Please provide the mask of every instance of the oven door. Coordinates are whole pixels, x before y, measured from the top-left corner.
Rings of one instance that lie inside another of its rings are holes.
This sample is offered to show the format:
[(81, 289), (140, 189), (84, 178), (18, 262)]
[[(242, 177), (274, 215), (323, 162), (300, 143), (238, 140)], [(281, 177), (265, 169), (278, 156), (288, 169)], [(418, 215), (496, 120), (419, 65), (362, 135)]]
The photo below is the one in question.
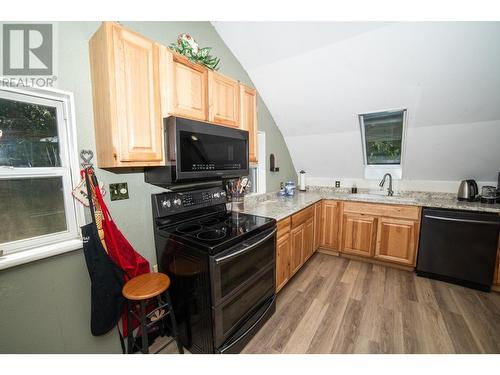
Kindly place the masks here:
[(167, 126), (174, 127), (175, 131), (170, 133), (175, 139), (175, 160), (177, 181), (233, 177), (247, 175), (249, 166), (248, 155), (248, 132), (243, 130), (235, 129), (182, 118), (167, 121)]
[(241, 244), (216, 255), (210, 258), (212, 299), (214, 323), (214, 346), (219, 347), (250, 318), (255, 319), (260, 318), (254, 314), (265, 300), (273, 296), (275, 292), (275, 260), (276, 228), (274, 227), (245, 241)]

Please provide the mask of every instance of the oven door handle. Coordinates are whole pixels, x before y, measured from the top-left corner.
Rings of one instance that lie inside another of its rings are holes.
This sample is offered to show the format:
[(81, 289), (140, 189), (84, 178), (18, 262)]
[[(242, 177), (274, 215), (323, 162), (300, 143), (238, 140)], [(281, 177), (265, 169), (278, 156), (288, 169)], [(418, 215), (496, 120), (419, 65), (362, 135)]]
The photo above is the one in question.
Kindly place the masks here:
[(226, 255), (219, 258), (215, 258), (214, 260), (216, 264), (219, 264), (224, 262), (230, 259), (238, 256), (244, 253), (253, 249), (261, 244), (266, 241), (273, 236), (274, 236), (277, 231), (276, 227), (271, 233), (267, 235), (263, 238), (254, 243), (249, 246), (246, 246), (239, 250)]

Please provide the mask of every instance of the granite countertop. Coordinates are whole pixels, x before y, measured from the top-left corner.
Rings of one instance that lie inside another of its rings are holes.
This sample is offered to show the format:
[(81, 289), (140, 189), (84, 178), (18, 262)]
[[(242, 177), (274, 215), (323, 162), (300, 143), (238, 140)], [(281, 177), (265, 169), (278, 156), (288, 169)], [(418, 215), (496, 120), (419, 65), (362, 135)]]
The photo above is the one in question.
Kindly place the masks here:
[(274, 218), (279, 221), (322, 199), (333, 199), (347, 201), (354, 201), (374, 203), (405, 205), (463, 210), (483, 212), (500, 213), (500, 204), (485, 204), (478, 202), (468, 202), (458, 201), (455, 194), (445, 193), (423, 192), (401, 192), (398, 196), (390, 197), (362, 192), (358, 194), (351, 194), (346, 191), (341, 191), (329, 188), (320, 188), (314, 189), (312, 188), (305, 192), (297, 191), (294, 197), (279, 197), (274, 193), (262, 194), (254, 196), (249, 196), (245, 198), (245, 213), (261, 216)]

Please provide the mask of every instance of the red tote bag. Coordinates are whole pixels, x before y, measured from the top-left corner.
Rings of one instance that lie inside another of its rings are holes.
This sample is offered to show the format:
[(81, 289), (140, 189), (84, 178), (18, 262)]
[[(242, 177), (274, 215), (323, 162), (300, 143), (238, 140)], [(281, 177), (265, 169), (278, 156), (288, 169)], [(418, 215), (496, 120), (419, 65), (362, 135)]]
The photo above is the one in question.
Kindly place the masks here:
[[(100, 204), (103, 215), (103, 222), (104, 238), (109, 255), (120, 267), (125, 273), (125, 282), (138, 275), (150, 272), (150, 265), (148, 261), (138, 253), (134, 249), (112, 220), (111, 215), (102, 197), (97, 180), (93, 171), (89, 168), (89, 175), (91, 175), (94, 186), (96, 198)], [(122, 327), (124, 336), (128, 335), (126, 327), (127, 314), (126, 309), (122, 315)], [(133, 327), (137, 326), (135, 321)]]

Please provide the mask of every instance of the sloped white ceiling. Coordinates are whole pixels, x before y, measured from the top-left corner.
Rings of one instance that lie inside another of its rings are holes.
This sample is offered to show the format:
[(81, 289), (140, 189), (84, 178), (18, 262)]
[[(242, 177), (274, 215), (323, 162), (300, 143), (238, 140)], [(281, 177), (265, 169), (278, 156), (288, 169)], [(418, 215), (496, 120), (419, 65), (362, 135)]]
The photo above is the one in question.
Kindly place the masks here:
[(408, 108), (408, 128), (403, 174), (404, 179), (455, 180), (470, 177), (485, 181), (494, 181), (500, 168), (500, 22), (387, 23), (367, 22), (213, 22), (214, 26), (225, 42), (246, 69), (284, 136), (296, 168), (307, 170), (310, 176), (361, 178), (363, 174), (361, 142), (357, 114), (372, 111), (403, 108)]

